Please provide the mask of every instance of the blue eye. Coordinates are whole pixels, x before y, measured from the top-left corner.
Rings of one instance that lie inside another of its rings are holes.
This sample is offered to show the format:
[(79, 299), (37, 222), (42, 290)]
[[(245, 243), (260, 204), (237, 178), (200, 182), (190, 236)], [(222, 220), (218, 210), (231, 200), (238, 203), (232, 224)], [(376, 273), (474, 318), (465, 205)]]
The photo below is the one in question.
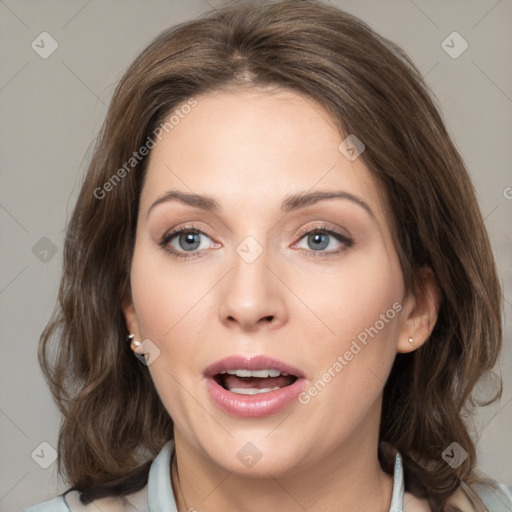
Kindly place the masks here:
[[(206, 253), (205, 249), (221, 246), (216, 243), (201, 230), (192, 226), (185, 226), (176, 229), (164, 235), (159, 243), (162, 248), (174, 257), (183, 258), (198, 257)], [(294, 246), (304, 250), (314, 257), (326, 257), (333, 256), (342, 252), (353, 245), (353, 240), (346, 235), (331, 228), (320, 226), (309, 230), (301, 232), (299, 242)], [(300, 246), (304, 239), (307, 246)]]
[[(353, 244), (353, 240), (344, 234), (330, 228), (324, 227), (317, 227), (301, 234), (301, 239), (297, 245), (298, 247), (314, 253), (321, 253), (318, 255), (326, 256), (342, 252)], [(300, 241), (306, 240), (307, 247), (300, 247)]]
[(177, 235), (177, 239), (179, 247), (185, 251), (192, 250), (196, 250), (200, 245), (201, 241), (200, 239), (202, 235), (199, 233), (192, 232), (183, 232)]
[(186, 258), (192, 256), (197, 256), (199, 252), (211, 246), (211, 243), (205, 243), (200, 239), (203, 237), (211, 241), (211, 239), (204, 233), (198, 229), (189, 227), (181, 227), (165, 235), (160, 242), (159, 245), (174, 256)]

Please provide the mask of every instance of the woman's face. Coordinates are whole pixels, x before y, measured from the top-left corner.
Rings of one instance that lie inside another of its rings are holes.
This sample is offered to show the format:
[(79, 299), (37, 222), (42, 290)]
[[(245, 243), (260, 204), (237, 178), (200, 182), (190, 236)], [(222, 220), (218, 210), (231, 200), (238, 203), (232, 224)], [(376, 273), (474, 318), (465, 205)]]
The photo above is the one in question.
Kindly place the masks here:
[[(125, 307), (128, 328), (144, 343), (150, 358), (149, 370), (162, 402), (174, 421), (177, 446), (213, 466), (240, 473), (284, 475), (323, 463), (323, 468), (368, 449), (368, 439), (377, 442), (382, 390), (398, 349), (407, 346), (407, 305), (402, 274), (390, 232), (390, 220), (384, 212), (382, 193), (361, 159), (339, 149), (342, 138), (326, 111), (310, 100), (289, 91), (215, 93), (195, 98), (198, 102), (153, 148), (141, 197), (131, 276), (132, 304)], [(253, 374), (233, 371), (267, 370), (279, 372)]]

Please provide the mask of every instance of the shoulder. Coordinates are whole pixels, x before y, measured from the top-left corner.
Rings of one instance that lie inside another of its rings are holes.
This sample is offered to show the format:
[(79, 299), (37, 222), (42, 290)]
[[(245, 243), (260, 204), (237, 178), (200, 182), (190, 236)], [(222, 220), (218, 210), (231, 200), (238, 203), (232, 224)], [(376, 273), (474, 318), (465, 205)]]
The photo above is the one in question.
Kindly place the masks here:
[(21, 512), (69, 512), (69, 508), (68, 508), (64, 499), (62, 495), (55, 498), (32, 506), (28, 508), (22, 510)]
[[(112, 497), (97, 499), (86, 505), (81, 502), (79, 493), (71, 489), (51, 500), (43, 502), (25, 509), (20, 512), (140, 512), (148, 512), (148, 490), (151, 486), (148, 481), (145, 487), (134, 493), (120, 497)], [(173, 510), (172, 506), (175, 507), (172, 486), (169, 476), (169, 462), (174, 450), (174, 441), (170, 439), (162, 448), (160, 452), (151, 465), (149, 481), (153, 480), (153, 500), (158, 495), (157, 502), (160, 498), (160, 490), (166, 495), (166, 510)]]
[(512, 512), (512, 486), (507, 486), (487, 478), (485, 482), (481, 482), (469, 485), (463, 482), (457, 490), (451, 497), (448, 503), (456, 507), (463, 512), (483, 511), (496, 512)]
[[(459, 512), (512, 512), (512, 486), (507, 486), (490, 479), (483, 483), (474, 484), (470, 486), (464, 483), (456, 491), (449, 499), (447, 504), (451, 506), (450, 510), (456, 510)], [(418, 498), (409, 492), (404, 492), (403, 512), (431, 512), (431, 508), (426, 500)]]
[(51, 500), (43, 502), (21, 511), (22, 512), (97, 512), (100, 510), (103, 512), (147, 512), (148, 508), (147, 499), (147, 486), (136, 493), (124, 497), (112, 498), (104, 498), (96, 500), (86, 505), (82, 504), (79, 498), (79, 493), (75, 491), (69, 491)]
[(490, 511), (495, 512), (512, 512), (512, 487), (495, 481), (489, 481), (488, 483), (475, 485), (472, 488), (479, 498)]

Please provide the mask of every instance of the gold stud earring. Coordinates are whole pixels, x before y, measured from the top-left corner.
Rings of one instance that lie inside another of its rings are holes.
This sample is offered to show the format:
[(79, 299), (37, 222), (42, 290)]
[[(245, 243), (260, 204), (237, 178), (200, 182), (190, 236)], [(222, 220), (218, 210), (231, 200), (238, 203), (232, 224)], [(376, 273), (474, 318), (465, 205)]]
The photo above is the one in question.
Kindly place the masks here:
[(409, 336), (408, 341), (411, 345), (414, 345), (414, 339), (411, 337), (410, 338)]

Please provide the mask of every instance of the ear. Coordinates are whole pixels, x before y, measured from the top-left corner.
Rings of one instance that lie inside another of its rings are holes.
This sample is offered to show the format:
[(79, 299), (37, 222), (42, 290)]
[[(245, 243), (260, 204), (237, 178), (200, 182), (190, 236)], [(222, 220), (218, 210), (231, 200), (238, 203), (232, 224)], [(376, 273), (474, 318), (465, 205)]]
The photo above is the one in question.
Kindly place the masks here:
[(406, 353), (411, 352), (423, 345), (428, 339), (433, 330), (438, 317), (439, 308), (441, 300), (441, 293), (433, 272), (429, 267), (423, 267), (420, 272), (422, 283), (423, 293), (417, 295), (411, 294), (405, 299), (402, 317), (402, 322), (397, 347), (397, 352), (402, 353)]
[(121, 306), (125, 320), (126, 325), (128, 332), (132, 333), (134, 336), (131, 343), (131, 349), (136, 352), (142, 354), (143, 352), (142, 345), (137, 346), (132, 342), (137, 341), (142, 341), (141, 338), (140, 326), (138, 320), (138, 319), (131, 295), (131, 291), (127, 290), (123, 297)]

